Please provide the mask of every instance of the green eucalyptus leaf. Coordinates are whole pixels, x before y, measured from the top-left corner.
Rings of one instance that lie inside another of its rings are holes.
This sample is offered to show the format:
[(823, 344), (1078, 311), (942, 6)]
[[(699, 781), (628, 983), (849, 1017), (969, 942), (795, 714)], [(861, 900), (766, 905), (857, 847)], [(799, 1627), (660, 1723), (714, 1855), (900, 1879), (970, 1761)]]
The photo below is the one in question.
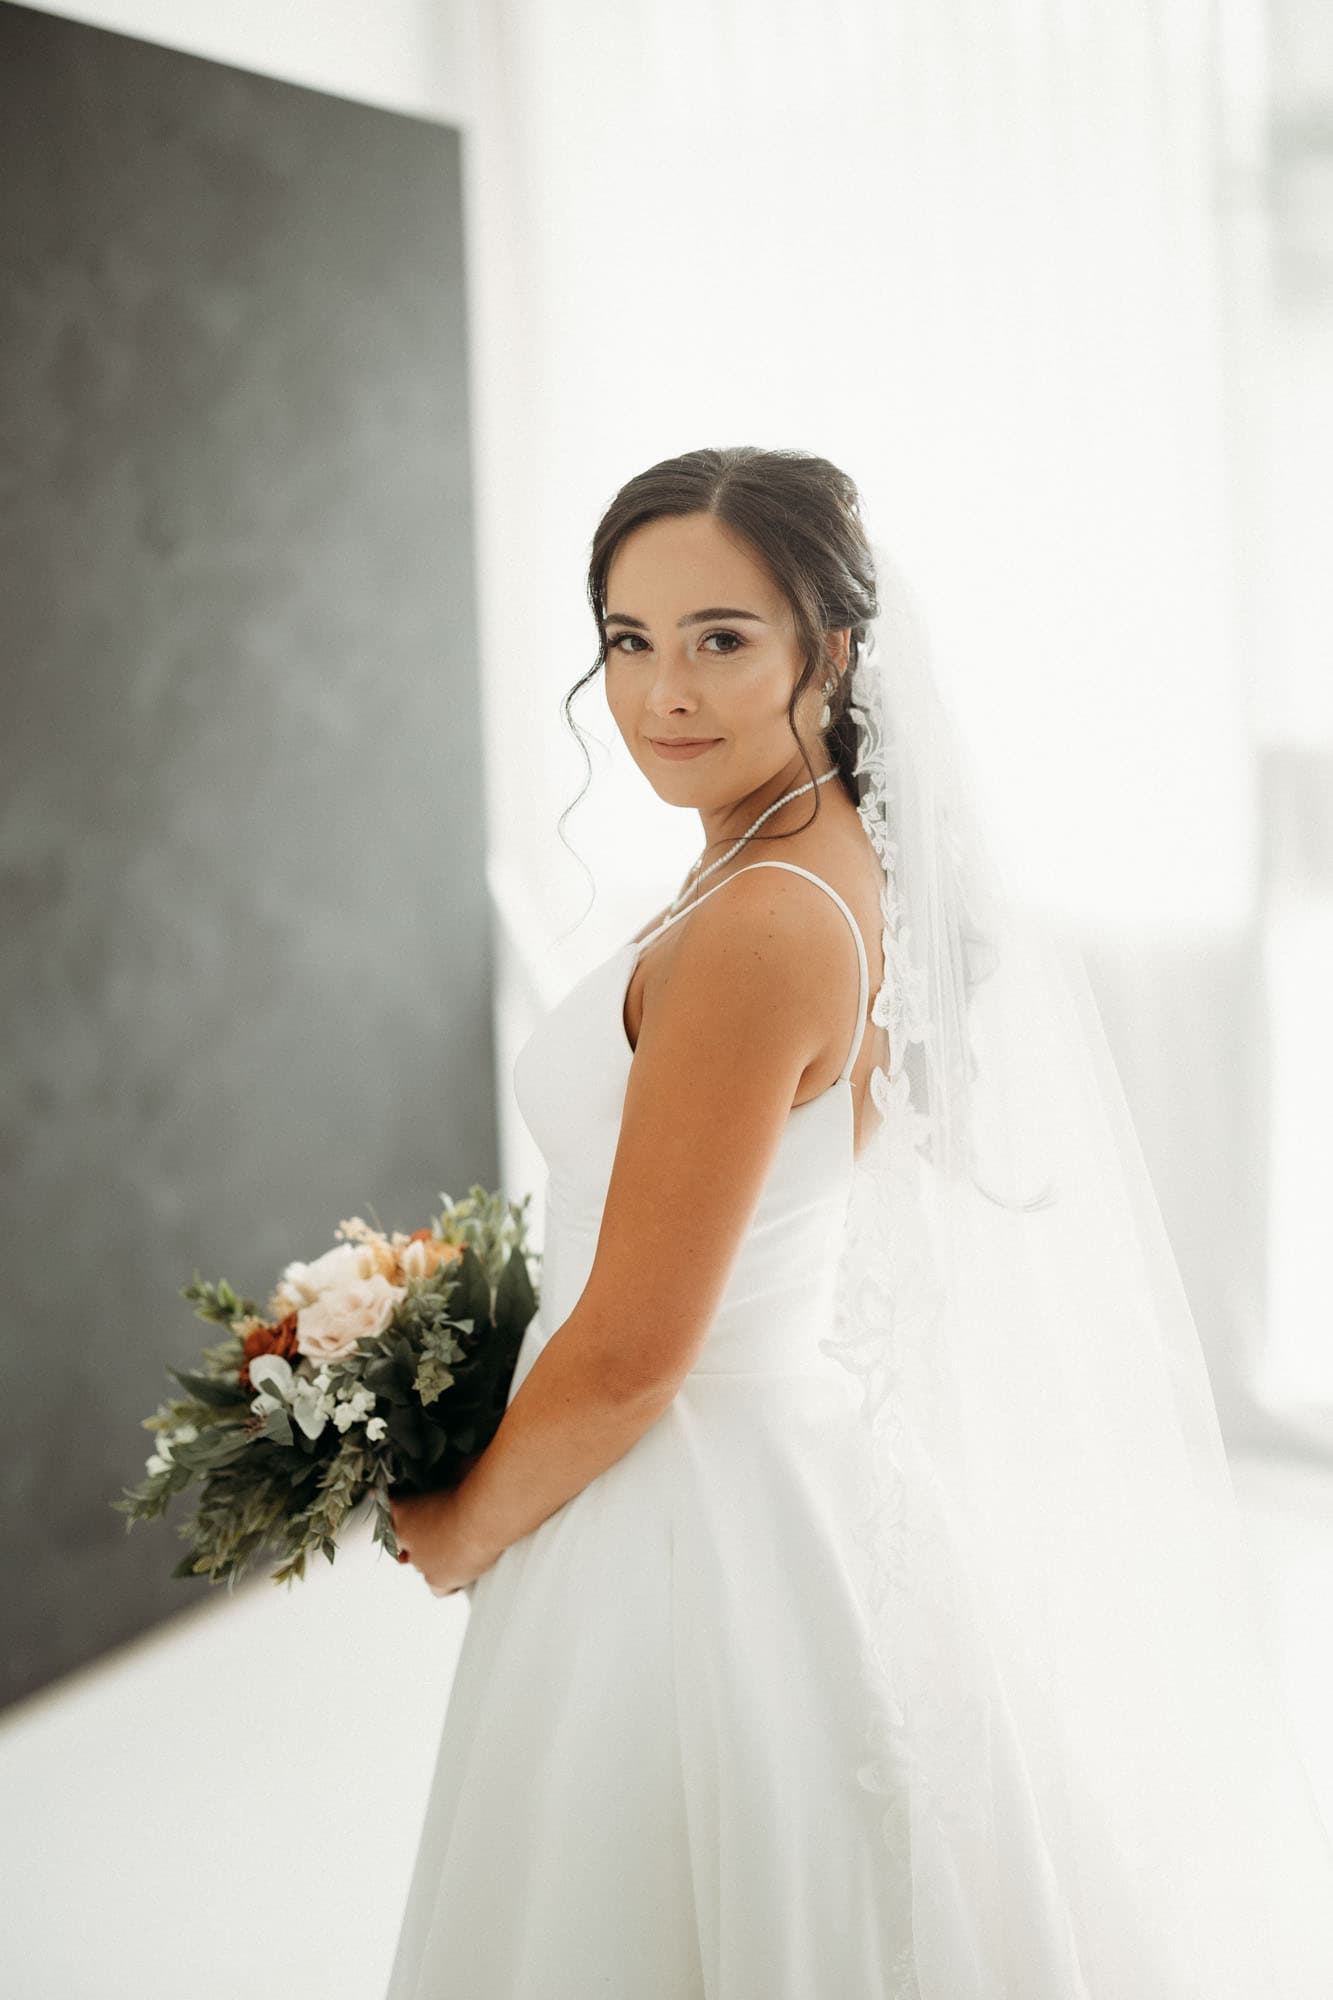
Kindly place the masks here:
[(426, 1446), (426, 1428), (418, 1408), (410, 1405), (391, 1408), (385, 1420), (388, 1434), (395, 1444), (415, 1461), (420, 1461), (424, 1457)]
[(520, 1330), (525, 1329), (536, 1309), (537, 1303), (526, 1258), (517, 1245), (511, 1252), (502, 1271), (497, 1288), (496, 1305), (496, 1318), (504, 1324), (515, 1320)]
[(213, 1407), (224, 1408), (234, 1405), (248, 1404), (252, 1393), (236, 1382), (228, 1382), (195, 1372), (177, 1369), (169, 1366), (167, 1370), (197, 1401)]
[(385, 1357), (374, 1360), (364, 1370), (363, 1379), (378, 1397), (396, 1403), (404, 1403), (410, 1400), (412, 1378), (415, 1371), (415, 1364), (411, 1363), (405, 1372), (397, 1359)]
[(456, 1324), (465, 1322), (482, 1323), (489, 1321), (491, 1310), (491, 1291), (484, 1267), (476, 1252), (470, 1246), (465, 1248), (454, 1266), (456, 1281), (450, 1300), (449, 1318)]
[(291, 1446), (294, 1442), (293, 1429), (286, 1409), (275, 1409), (266, 1414), (263, 1430), (255, 1434), (259, 1437), (281, 1445)]

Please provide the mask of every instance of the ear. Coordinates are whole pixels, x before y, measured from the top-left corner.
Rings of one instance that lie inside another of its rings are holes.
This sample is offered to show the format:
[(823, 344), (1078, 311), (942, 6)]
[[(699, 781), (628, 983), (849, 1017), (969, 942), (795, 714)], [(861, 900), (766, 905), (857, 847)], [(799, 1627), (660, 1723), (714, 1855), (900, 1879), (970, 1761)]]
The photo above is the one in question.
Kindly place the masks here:
[(851, 627), (834, 629), (826, 634), (827, 654), (829, 665), (835, 674), (841, 678), (849, 664)]

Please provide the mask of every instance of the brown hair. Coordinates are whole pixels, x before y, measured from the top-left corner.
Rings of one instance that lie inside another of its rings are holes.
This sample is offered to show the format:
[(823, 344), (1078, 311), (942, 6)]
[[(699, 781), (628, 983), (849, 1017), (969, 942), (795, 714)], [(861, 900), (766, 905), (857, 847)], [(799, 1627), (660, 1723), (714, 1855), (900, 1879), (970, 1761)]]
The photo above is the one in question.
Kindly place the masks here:
[[(847, 794), (857, 804), (859, 782), (854, 773), (858, 736), (849, 710), (850, 670), (855, 667), (866, 626), (878, 610), (874, 560), (861, 518), (859, 493), (852, 479), (827, 459), (793, 450), (739, 446), (700, 449), (661, 461), (631, 478), (614, 496), (594, 531), (586, 588), (599, 636), (598, 657), (563, 699), (565, 718), (578, 735), (570, 707), (574, 697), (607, 662), (606, 581), (614, 555), (631, 531), (655, 519), (707, 512), (747, 542), (791, 607), (803, 663), (788, 704), (788, 721), (812, 781), (815, 774), (795, 728), (794, 710), (804, 690), (828, 669), (827, 633), (850, 627), (849, 663), (829, 700), (831, 718), (824, 737)], [(821, 787), (814, 785), (811, 819), (819, 812)], [(789, 836), (756, 833), (755, 840)]]

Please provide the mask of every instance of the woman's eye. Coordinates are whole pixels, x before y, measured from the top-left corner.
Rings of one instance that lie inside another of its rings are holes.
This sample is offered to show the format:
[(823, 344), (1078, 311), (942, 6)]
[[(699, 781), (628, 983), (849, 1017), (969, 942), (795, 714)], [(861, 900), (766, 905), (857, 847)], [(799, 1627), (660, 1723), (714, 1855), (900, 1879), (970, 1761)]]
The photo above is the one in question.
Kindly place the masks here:
[[(745, 642), (741, 635), (733, 631), (720, 628), (705, 635), (701, 645), (712, 639), (718, 638), (734, 641), (734, 645), (727, 645), (721, 652), (724, 657), (741, 648)], [(623, 649), (626, 640), (639, 642), (640, 635), (628, 631), (608, 638), (607, 652)]]

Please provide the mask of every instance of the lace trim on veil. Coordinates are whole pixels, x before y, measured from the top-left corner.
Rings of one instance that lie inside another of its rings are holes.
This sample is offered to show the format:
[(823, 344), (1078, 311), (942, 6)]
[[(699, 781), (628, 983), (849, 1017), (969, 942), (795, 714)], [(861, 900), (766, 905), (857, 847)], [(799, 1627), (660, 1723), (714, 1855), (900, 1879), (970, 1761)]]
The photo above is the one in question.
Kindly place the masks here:
[[(896, 1616), (906, 1594), (906, 1449), (898, 1391), (910, 1336), (928, 1325), (938, 1305), (938, 1285), (920, 1209), (918, 1149), (930, 1147), (930, 1121), (914, 1103), (908, 1051), (924, 1043), (927, 1031), (925, 981), (912, 959), (910, 936), (896, 884), (897, 851), (889, 822), (890, 772), (880, 676), (863, 668), (874, 648), (873, 626), (852, 675), (850, 705), (859, 738), (856, 774), (866, 780), (858, 810), (882, 866), (881, 909), (884, 976), (871, 1008), (871, 1021), (888, 1031), (888, 1067), (875, 1063), (868, 1084), (880, 1120), (856, 1157), (837, 1278), (832, 1330), (818, 1345), (858, 1378), (863, 1388), (861, 1414), (873, 1437), (874, 1505), (852, 1531), (869, 1562), (871, 1617), (861, 1664), (866, 1695), (865, 1758), (856, 1771), (859, 1785), (887, 1801), (879, 1823), (889, 1864), (883, 1887), (898, 1902), (898, 1933), (904, 1938), (888, 2000), (918, 2000), (911, 1936), (911, 1807), (906, 1729), (890, 1652)], [(915, 1207), (916, 1226), (906, 1224)]]

